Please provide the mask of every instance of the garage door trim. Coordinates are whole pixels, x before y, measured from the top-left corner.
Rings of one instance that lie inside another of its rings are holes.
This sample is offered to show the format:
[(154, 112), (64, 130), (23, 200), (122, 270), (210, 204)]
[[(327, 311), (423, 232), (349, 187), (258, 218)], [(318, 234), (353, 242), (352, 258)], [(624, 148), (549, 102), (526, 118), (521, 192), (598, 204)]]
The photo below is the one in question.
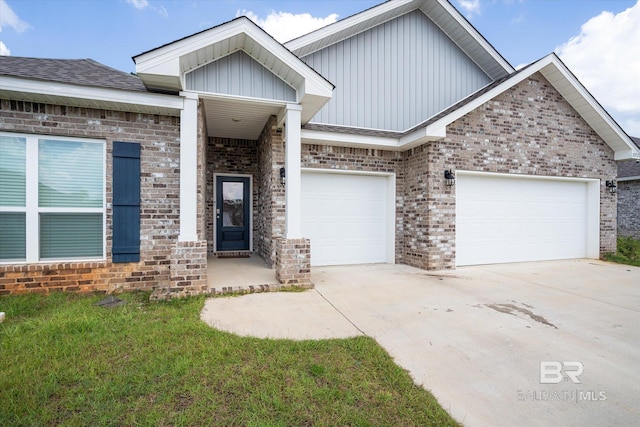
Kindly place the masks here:
[[(314, 168), (306, 168), (302, 167), (301, 173), (327, 174), (350, 175), (376, 176), (386, 178), (387, 184), (387, 192), (386, 196), (388, 202), (386, 207), (387, 225), (386, 236), (387, 240), (386, 255), (386, 263), (395, 264), (396, 228), (396, 174), (392, 172), (357, 171)], [(314, 251), (312, 246), (311, 251)]]
[[(473, 176), (514, 179), (548, 181), (560, 181), (585, 183), (587, 187), (587, 203), (586, 224), (587, 228), (586, 245), (586, 256), (589, 258), (599, 259), (600, 231), (600, 187), (601, 183), (600, 179), (588, 178), (566, 177), (560, 177), (536, 175), (511, 174), (503, 173), (457, 170), (456, 177), (461, 176)], [(458, 195), (456, 193), (456, 213)]]

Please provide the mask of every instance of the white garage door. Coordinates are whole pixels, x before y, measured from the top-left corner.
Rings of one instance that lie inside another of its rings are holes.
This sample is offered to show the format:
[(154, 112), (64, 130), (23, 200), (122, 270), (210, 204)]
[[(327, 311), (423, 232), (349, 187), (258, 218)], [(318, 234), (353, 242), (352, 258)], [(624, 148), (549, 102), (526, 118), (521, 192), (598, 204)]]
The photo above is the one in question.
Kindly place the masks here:
[(302, 172), (302, 228), (303, 236), (311, 239), (311, 266), (327, 265), (378, 263), (388, 262), (389, 228), (389, 176), (310, 172)]
[[(559, 259), (582, 258), (592, 254), (594, 235), (592, 215), (594, 207), (598, 212), (599, 201), (589, 196), (588, 183), (577, 181), (524, 178), (477, 174), (467, 175), (459, 173), (456, 181), (456, 265), (470, 265)], [(593, 203), (592, 210), (590, 215), (588, 205)]]

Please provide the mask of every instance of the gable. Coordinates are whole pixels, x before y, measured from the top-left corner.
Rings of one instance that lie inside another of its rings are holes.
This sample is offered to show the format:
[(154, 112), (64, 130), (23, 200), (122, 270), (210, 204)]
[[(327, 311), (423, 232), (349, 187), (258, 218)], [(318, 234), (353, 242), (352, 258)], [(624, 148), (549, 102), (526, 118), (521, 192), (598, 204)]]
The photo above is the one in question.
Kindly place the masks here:
[(279, 100), (295, 102), (296, 98), (296, 90), (241, 50), (196, 69), (186, 74), (185, 79), (186, 89), (202, 92), (216, 93), (247, 97)]
[(413, 11), (303, 57), (305, 62), (336, 85), (333, 98), (311, 120), (316, 123), (386, 130), (403, 131), (416, 125), (489, 83), (491, 79), (436, 25), (420, 10)]

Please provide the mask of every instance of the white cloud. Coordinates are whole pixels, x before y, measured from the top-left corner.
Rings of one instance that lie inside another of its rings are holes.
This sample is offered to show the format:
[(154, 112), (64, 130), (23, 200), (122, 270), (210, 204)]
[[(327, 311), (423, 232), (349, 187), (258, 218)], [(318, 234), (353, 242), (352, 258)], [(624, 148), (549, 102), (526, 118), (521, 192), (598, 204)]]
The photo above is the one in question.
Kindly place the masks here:
[(17, 32), (21, 33), (32, 27), (28, 23), (19, 18), (15, 13), (10, 7), (5, 0), (0, 0), (0, 30), (1, 32), (3, 27), (8, 26), (12, 28)]
[(640, 0), (634, 6), (616, 14), (605, 11), (591, 19), (582, 25), (580, 34), (572, 38), (567, 42), (556, 48), (556, 52), (578, 78), (594, 96), (623, 126), (627, 125), (633, 127), (633, 131), (625, 127), (626, 132), (638, 134), (640, 130), (640, 86), (639, 82), (640, 70)]
[(246, 16), (262, 28), (273, 37), (280, 42), (285, 42), (335, 22), (337, 21), (338, 14), (331, 14), (325, 17), (314, 17), (308, 13), (297, 14), (293, 14), (286, 12), (281, 12), (271, 11), (264, 20), (253, 12), (242, 9), (236, 12), (236, 17), (241, 16)]
[(149, 6), (148, 0), (126, 0), (127, 2), (137, 9), (141, 10), (144, 9)]
[(149, 9), (158, 13), (166, 18), (168, 17), (168, 12), (164, 6), (155, 7), (151, 5), (148, 0), (126, 0), (126, 2), (130, 4), (135, 8), (139, 10)]
[(458, 0), (457, 2), (459, 6), (467, 16), (470, 16), (476, 14), (480, 14), (480, 0)]
[(165, 7), (161, 5), (159, 8), (155, 8), (155, 9), (158, 13), (166, 18), (168, 18), (168, 12)]
[(1, 40), (0, 42), (0, 56), (10, 56), (11, 54), (10, 50)]

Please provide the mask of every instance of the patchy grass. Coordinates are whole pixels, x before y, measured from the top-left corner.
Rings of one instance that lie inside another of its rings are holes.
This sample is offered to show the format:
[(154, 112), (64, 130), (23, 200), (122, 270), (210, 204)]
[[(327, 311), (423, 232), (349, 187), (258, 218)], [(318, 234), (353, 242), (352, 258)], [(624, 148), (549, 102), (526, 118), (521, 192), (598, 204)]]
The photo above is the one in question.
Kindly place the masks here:
[(608, 261), (636, 266), (640, 266), (640, 240), (636, 240), (630, 237), (619, 237), (617, 240), (617, 250), (616, 254), (605, 255), (605, 259)]
[(110, 309), (92, 306), (104, 296), (84, 296), (60, 293), (48, 296), (34, 295), (0, 297), (0, 311), (6, 312), (8, 318), (0, 326), (0, 426), (39, 425), (239, 425), (260, 426), (361, 425), (457, 425), (430, 394), (414, 384), (407, 373), (394, 364), (389, 355), (370, 338), (364, 337), (342, 340), (305, 341), (271, 340), (244, 338), (212, 329), (198, 319), (204, 298), (193, 298), (153, 304), (147, 303), (148, 294), (136, 293), (119, 296), (128, 301), (127, 305)]

